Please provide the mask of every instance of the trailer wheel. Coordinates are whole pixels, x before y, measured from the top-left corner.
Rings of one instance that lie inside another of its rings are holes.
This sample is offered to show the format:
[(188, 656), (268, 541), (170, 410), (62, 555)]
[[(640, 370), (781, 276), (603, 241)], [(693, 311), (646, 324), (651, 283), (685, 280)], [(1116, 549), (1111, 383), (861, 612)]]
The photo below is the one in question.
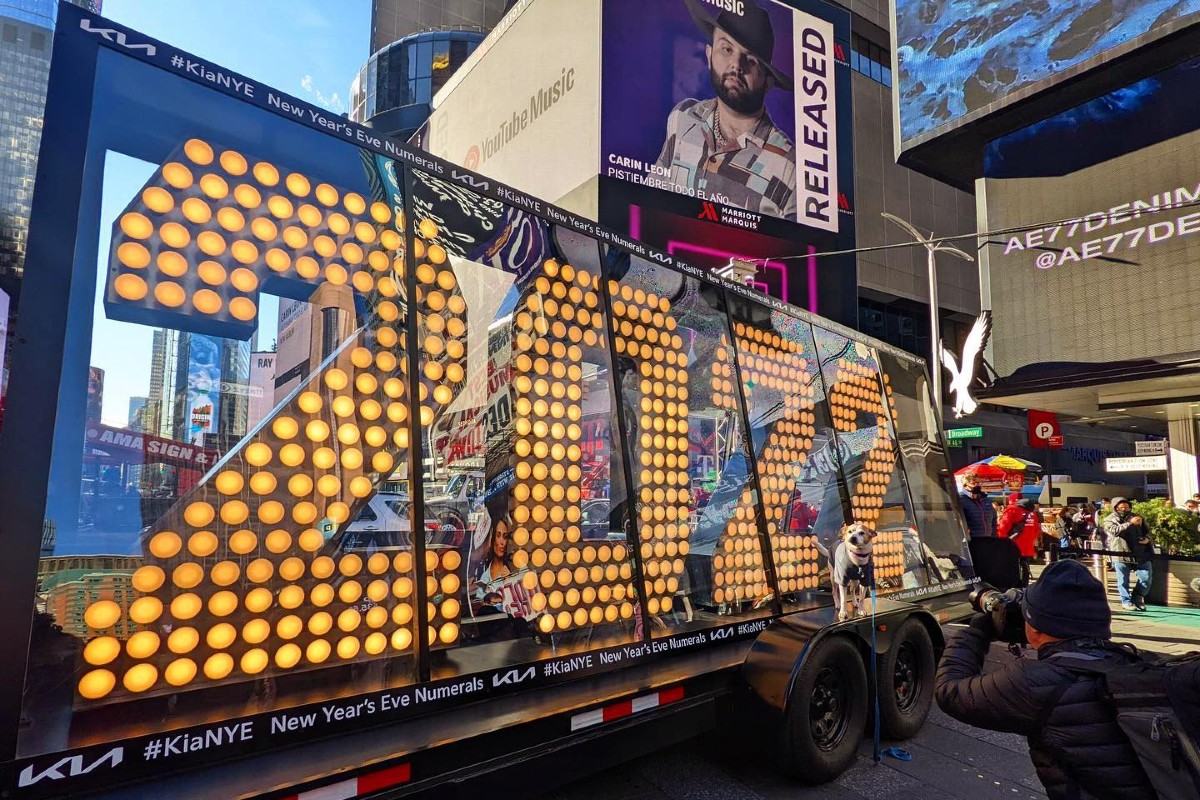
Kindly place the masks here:
[(823, 641), (806, 657), (789, 699), (781, 744), (780, 759), (785, 770), (794, 778), (804, 783), (817, 784), (831, 780), (847, 769), (854, 760), (867, 717), (868, 687), (865, 668), (858, 650), (849, 639), (834, 636)]
[(935, 660), (933, 646), (929, 633), (919, 620), (911, 618), (900, 625), (889, 651), (877, 657), (881, 730), (883, 736), (894, 739), (907, 739), (916, 735), (926, 720), (932, 703), (935, 673)]

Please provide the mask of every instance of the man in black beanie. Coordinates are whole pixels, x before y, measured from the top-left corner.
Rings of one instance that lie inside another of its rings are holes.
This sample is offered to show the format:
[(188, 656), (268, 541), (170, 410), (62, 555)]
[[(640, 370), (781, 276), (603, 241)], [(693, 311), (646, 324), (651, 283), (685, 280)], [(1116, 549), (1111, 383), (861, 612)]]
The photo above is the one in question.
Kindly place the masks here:
[(1037, 659), (1022, 658), (982, 675), (984, 661), (997, 630), (992, 614), (976, 614), (967, 628), (955, 634), (947, 644), (936, 676), (936, 698), (940, 708), (955, 719), (983, 728), (1026, 735), (1032, 760), (1049, 798), (1121, 798), (1125, 800), (1152, 800), (1157, 797), (1130, 743), (1117, 725), (1114, 709), (1103, 699), (1098, 676), (1069, 671), (1055, 655), (1068, 653), (1077, 658), (1137, 662), (1134, 650), (1111, 642), (1111, 615), (1104, 588), (1079, 561), (1061, 560), (1047, 567), (1038, 581), (1025, 591), (1021, 604), (1028, 643), (1037, 651)]

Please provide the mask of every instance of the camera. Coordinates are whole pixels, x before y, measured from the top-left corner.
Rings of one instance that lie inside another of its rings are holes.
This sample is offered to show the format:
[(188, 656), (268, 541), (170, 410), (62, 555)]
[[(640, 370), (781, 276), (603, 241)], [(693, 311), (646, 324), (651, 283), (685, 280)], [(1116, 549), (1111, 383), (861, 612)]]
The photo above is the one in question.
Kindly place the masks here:
[(1003, 592), (988, 584), (982, 582), (968, 597), (970, 603), (977, 611), (990, 615), (993, 625), (993, 638), (1011, 645), (1027, 644), (1024, 619), (1021, 604), (1023, 593), (1020, 589), (1013, 589)]

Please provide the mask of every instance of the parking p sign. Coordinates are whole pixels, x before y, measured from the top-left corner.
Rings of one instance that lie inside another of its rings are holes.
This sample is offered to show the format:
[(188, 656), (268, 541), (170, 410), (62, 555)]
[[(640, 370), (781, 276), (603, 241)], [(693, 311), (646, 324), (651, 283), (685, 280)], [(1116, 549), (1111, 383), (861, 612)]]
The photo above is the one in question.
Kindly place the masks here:
[(1055, 413), (1033, 410), (1028, 410), (1028, 433), (1030, 446), (1038, 448), (1061, 447), (1062, 443), (1061, 429)]

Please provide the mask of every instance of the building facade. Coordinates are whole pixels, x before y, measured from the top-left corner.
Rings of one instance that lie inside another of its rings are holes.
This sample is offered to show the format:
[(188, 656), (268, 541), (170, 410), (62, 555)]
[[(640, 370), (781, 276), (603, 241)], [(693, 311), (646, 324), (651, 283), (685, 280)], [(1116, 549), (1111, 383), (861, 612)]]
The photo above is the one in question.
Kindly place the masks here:
[(509, 0), (373, 0), (371, 24), (371, 52), (375, 53), (395, 42), (418, 32), (436, 29), (470, 31), (482, 34), (494, 27), (513, 3)]

